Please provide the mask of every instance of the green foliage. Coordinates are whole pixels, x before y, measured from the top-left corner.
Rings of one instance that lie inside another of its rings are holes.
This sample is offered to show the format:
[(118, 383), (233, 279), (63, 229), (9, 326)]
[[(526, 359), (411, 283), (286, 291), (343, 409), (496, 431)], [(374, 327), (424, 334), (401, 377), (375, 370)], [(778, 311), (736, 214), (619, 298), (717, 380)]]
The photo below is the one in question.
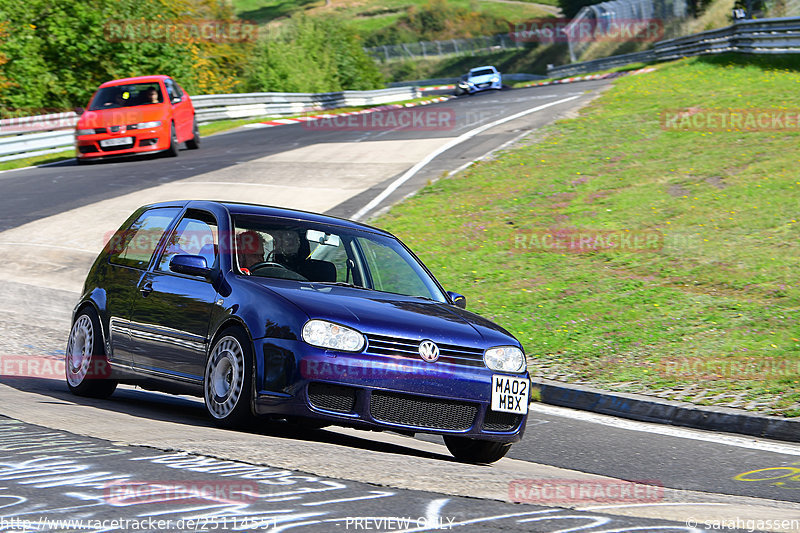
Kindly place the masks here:
[(562, 11), (565, 18), (572, 19), (584, 7), (600, 3), (605, 0), (559, 0), (558, 4)]
[(449, 3), (445, 0), (429, 0), (422, 5), (411, 5), (406, 10), (406, 14), (399, 19), (397, 23), (374, 32), (365, 39), (365, 46), (377, 46), (402, 42), (411, 42), (474, 37), (509, 32), (509, 22), (505, 19), (483, 11), (478, 11), (477, 4), (466, 6)]
[(92, 93), (100, 83), (116, 78), (153, 74), (167, 74), (176, 78), (190, 93), (223, 91), (232, 89), (236, 83), (235, 77), (242, 68), (236, 64), (246, 56), (246, 44), (222, 44), (202, 39), (200, 35), (177, 36), (173, 38), (152, 39), (143, 28), (157, 19), (166, 23), (181, 21), (190, 24), (196, 20), (233, 20), (232, 11), (217, 0), (189, 3), (182, 0), (30, 0), (21, 3), (11, 0), (0, 0), (0, 20), (5, 20), (0, 39), (0, 102), (5, 114), (56, 110), (86, 105)]
[(347, 25), (338, 19), (295, 15), (283, 27), (280, 35), (267, 37), (260, 42), (247, 73), (247, 89), (254, 91), (291, 92), (322, 92), (346, 90), (365, 90), (383, 87), (383, 79), (373, 61), (364, 53), (359, 36)]

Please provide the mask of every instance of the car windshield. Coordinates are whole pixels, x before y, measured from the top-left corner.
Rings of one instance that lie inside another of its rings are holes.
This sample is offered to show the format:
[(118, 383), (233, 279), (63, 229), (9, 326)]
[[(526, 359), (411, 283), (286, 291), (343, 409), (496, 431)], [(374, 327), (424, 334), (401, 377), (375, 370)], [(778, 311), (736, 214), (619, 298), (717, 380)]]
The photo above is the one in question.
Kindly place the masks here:
[(493, 70), (489, 69), (477, 69), (479, 70), (474, 70), (470, 72), (470, 76), (475, 77), (481, 76), (492, 75), (496, 73)]
[(95, 111), (99, 110), (120, 108), (162, 103), (164, 101), (162, 92), (157, 82), (151, 82), (147, 83), (137, 83), (113, 86), (101, 88), (96, 94), (90, 103), (89, 110)]
[(338, 226), (260, 216), (238, 215), (234, 217), (234, 266), (245, 275), (351, 286), (377, 291), (430, 299), (441, 302), (448, 301), (441, 289), (415, 257), (397, 239), (365, 231), (354, 230)]

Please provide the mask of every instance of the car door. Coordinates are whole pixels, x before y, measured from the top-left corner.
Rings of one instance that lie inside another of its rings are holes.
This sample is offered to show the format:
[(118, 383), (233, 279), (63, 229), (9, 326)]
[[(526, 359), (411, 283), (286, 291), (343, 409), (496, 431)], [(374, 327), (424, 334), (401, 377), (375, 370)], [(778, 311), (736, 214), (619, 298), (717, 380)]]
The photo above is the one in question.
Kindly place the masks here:
[(192, 136), (193, 112), (193, 108), (188, 97), (174, 80), (168, 78), (164, 80), (171, 103), (173, 116), (179, 141), (184, 142)]
[(189, 382), (199, 382), (203, 376), (211, 315), (217, 298), (216, 288), (210, 279), (172, 272), (169, 267), (170, 260), (177, 254), (201, 255), (205, 258), (208, 266), (218, 270), (218, 244), (219, 234), (217, 221), (213, 214), (204, 210), (188, 209), (166, 239), (159, 256), (150, 271), (144, 274), (139, 282), (138, 293), (134, 298), (130, 322), (130, 334), (135, 350), (133, 360), (135, 368), (140, 371)]
[(131, 308), (138, 293), (139, 283), (146, 272), (161, 238), (181, 211), (180, 207), (161, 207), (146, 210), (120, 231), (115, 233), (108, 244), (108, 265), (104, 266), (103, 286), (105, 294), (106, 313), (109, 318), (108, 331), (108, 358), (113, 363), (131, 366), (133, 358), (129, 329)]

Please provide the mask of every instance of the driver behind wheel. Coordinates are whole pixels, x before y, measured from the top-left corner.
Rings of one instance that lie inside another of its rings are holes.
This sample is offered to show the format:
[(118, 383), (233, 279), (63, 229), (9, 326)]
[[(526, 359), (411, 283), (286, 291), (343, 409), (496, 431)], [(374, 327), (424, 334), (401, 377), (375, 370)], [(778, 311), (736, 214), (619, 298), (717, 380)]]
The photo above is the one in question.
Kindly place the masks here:
[(236, 248), (240, 271), (249, 275), (251, 267), (257, 264), (265, 261), (265, 247), (264, 238), (257, 232), (252, 230), (248, 230), (236, 235)]

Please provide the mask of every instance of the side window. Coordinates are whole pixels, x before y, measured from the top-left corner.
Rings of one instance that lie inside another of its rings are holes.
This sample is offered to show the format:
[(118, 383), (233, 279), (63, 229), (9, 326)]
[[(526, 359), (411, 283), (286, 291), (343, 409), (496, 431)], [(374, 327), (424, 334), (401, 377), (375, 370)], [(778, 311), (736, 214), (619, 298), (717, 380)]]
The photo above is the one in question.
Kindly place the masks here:
[(182, 89), (178, 83), (173, 80), (170, 80), (173, 87), (174, 93), (177, 97), (182, 98), (184, 93)]
[(137, 268), (146, 269), (161, 238), (169, 225), (180, 212), (180, 208), (155, 208), (147, 211), (134, 221), (129, 228), (115, 234), (109, 244), (109, 259), (111, 263)]
[(173, 86), (172, 80), (168, 79), (165, 79), (164, 81), (169, 101), (171, 102), (175, 95), (175, 90)]
[(206, 259), (207, 266), (214, 267), (217, 262), (218, 254), (218, 227), (215, 217), (208, 212), (196, 210), (188, 210), (169, 237), (156, 270), (170, 272), (169, 263), (175, 255), (200, 255)]

